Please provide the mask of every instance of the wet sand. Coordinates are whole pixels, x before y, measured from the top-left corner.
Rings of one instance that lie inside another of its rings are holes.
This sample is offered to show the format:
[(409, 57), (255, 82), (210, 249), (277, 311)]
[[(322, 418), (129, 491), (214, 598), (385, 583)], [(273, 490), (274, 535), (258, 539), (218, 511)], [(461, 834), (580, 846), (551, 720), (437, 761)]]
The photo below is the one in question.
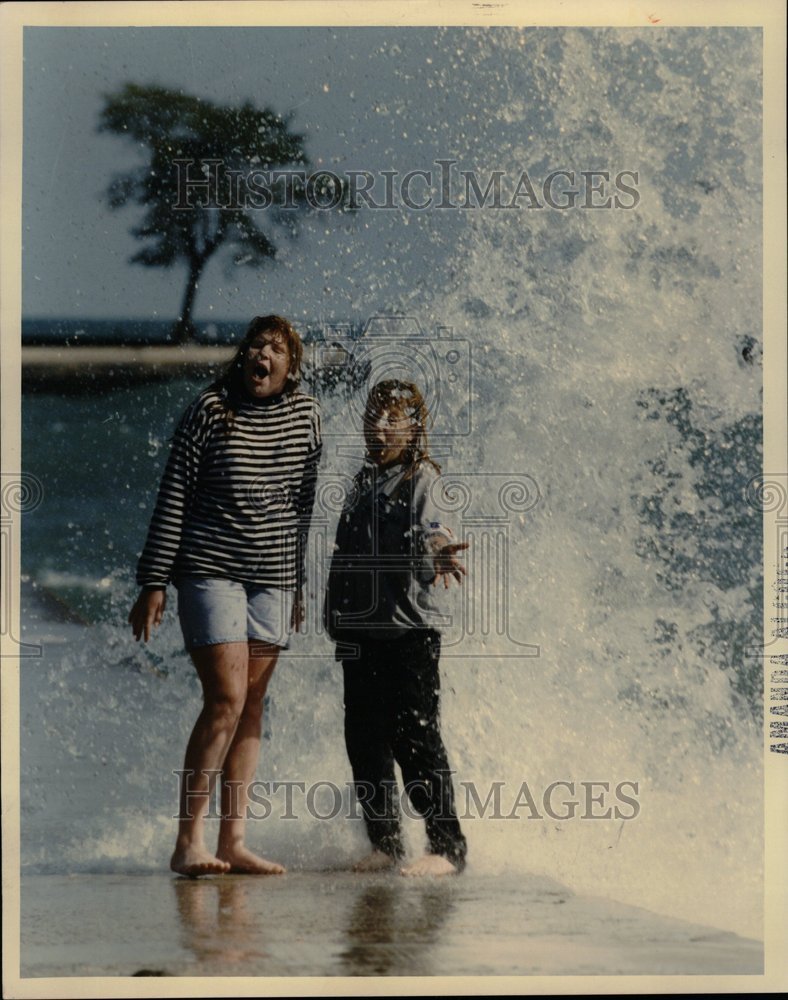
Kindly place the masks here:
[(457, 879), (408, 880), (391, 873), (359, 876), (348, 872), (295, 872), (268, 878), (229, 876), (192, 880), (166, 875), (37, 875), (21, 880), (21, 972), (23, 977), (168, 976), (324, 977), (743, 974), (763, 972), (762, 943), (598, 898), (575, 895), (552, 879), (538, 876), (475, 876), (470, 871)]

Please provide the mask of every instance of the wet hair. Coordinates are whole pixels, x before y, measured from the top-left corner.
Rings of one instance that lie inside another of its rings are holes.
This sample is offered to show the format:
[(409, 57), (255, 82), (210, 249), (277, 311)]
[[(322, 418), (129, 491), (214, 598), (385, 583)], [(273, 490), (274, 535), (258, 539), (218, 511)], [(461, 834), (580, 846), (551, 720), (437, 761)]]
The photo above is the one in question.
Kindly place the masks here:
[(429, 462), (439, 474), (441, 468), (429, 455), (427, 428), (430, 418), (425, 401), (421, 392), (415, 384), (397, 379), (380, 381), (369, 390), (366, 406), (366, 412), (394, 411), (410, 418), (415, 425), (416, 429), (413, 441), (404, 452), (403, 463), (406, 467), (405, 480), (410, 479), (414, 474), (419, 462)]
[(284, 342), (289, 352), (289, 369), (283, 393), (287, 395), (292, 394), (300, 384), (303, 347), (299, 334), (288, 320), (275, 314), (253, 317), (235, 353), (220, 376), (212, 385), (222, 396), (225, 424), (231, 428), (239, 406), (249, 398), (245, 390), (243, 367), (249, 347), (258, 335), (267, 333)]

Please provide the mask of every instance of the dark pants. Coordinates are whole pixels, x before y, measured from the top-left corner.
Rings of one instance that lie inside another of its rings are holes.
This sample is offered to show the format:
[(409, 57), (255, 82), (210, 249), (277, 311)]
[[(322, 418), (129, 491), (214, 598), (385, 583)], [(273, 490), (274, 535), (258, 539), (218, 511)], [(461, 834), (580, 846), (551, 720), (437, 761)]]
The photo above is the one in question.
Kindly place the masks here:
[(401, 640), (361, 642), (359, 659), (343, 660), (345, 703), (345, 739), (358, 799), (362, 806), (369, 838), (375, 848), (396, 858), (403, 856), (394, 761), (399, 765), (411, 806), (425, 820), (430, 853), (446, 856), (460, 870), (464, 867), (467, 846), (456, 815), (453, 787), (446, 751), (439, 730), (439, 671), (440, 635), (432, 630), (414, 630)]

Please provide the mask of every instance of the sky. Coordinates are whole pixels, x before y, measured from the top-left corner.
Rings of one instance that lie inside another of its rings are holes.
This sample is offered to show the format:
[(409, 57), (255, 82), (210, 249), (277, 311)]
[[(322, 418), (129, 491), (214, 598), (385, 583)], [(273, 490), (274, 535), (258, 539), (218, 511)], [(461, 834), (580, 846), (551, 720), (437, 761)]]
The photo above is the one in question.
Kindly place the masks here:
[[(24, 55), (23, 315), (32, 318), (175, 319), (185, 288), (186, 267), (148, 268), (128, 263), (141, 244), (129, 232), (143, 214), (135, 205), (111, 212), (104, 193), (116, 173), (144, 161), (129, 139), (96, 131), (104, 99), (128, 82), (159, 85), (224, 104), (252, 103), (290, 116), (314, 166), (336, 171), (367, 170), (382, 184), (383, 172), (431, 171), (437, 185), (438, 159), (452, 159), (484, 180), (495, 170), (505, 170), (511, 190), (517, 170), (539, 179), (552, 169), (637, 169), (642, 199), (636, 212), (513, 213), (517, 220), (502, 227), (500, 213), (400, 209), (319, 214), (304, 223), (296, 240), (275, 234), (277, 261), (251, 268), (232, 265), (230, 253), (219, 251), (203, 272), (194, 309), (197, 321), (245, 319), (272, 311), (306, 322), (362, 318), (379, 313), (411, 312), (430, 325), (440, 313), (439, 297), (460, 302), (470, 327), (489, 313), (491, 299), (514, 316), (525, 310), (538, 319), (551, 310), (565, 323), (567, 294), (575, 294), (579, 311), (590, 315), (588, 295), (607, 296), (621, 269), (610, 254), (597, 260), (610, 274), (595, 281), (581, 266), (589, 247), (617, 238), (615, 255), (647, 238), (651, 224), (659, 228), (665, 247), (655, 249), (660, 275), (680, 242), (709, 243), (709, 256), (727, 243), (749, 239), (741, 219), (708, 212), (719, 191), (720, 171), (756, 205), (755, 175), (737, 167), (761, 123), (755, 69), (750, 66), (756, 33), (731, 29), (565, 29), (388, 27), (382, 28), (211, 27), (25, 28)], [(478, 278), (493, 258), (500, 260), (482, 295)], [(502, 240), (512, 244), (512, 255), (500, 254)]]
[[(471, 94), (477, 107), (494, 101), (500, 81), (481, 64), (471, 65), (461, 29), (383, 28), (26, 28), (24, 45), (24, 314), (31, 317), (152, 318), (177, 315), (186, 271), (181, 265), (166, 271), (127, 264), (139, 244), (128, 231), (141, 217), (137, 207), (111, 212), (103, 195), (112, 175), (140, 159), (130, 140), (96, 131), (104, 97), (130, 82), (162, 85), (219, 103), (236, 104), (246, 100), (292, 116), (292, 129), (305, 135), (311, 163), (338, 170), (436, 170), (435, 158), (465, 155), (461, 165), (474, 167), (489, 158), (488, 125), (468, 110)], [(394, 210), (314, 219), (295, 241), (280, 239), (277, 263), (260, 269), (240, 269), (227, 263), (228, 254), (213, 259), (204, 273), (196, 305), (197, 318), (237, 318), (262, 309), (304, 316), (347, 316), (371, 308), (394, 308), (402, 301), (402, 289), (442, 280), (439, 270), (447, 261), (431, 260), (423, 230), (437, 227), (440, 244), (450, 244), (457, 213), (419, 213)]]

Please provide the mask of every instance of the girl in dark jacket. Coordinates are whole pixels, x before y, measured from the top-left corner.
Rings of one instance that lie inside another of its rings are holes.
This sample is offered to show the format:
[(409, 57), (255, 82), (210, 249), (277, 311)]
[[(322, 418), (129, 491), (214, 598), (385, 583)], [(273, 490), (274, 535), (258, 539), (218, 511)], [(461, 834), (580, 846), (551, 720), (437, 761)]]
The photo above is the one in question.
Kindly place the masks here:
[(353, 490), (340, 518), (328, 584), (325, 613), (326, 625), (343, 666), (346, 744), (356, 789), (373, 851), (354, 867), (365, 872), (393, 866), (404, 857), (393, 762), (399, 764), (410, 803), (426, 822), (428, 853), (400, 870), (407, 875), (439, 875), (456, 873), (464, 867), (467, 847), (456, 814), (450, 768), (439, 728), (439, 664), (441, 616), (432, 600), (431, 588), (442, 582), (446, 588), (454, 577), (460, 584), (465, 571), (456, 554), (469, 545), (457, 542), (441, 518), (434, 494), (440, 470), (428, 455), (426, 433), (427, 409), (420, 391), (414, 384), (391, 379), (377, 384), (369, 394), (363, 422), (368, 461), (356, 477)]

